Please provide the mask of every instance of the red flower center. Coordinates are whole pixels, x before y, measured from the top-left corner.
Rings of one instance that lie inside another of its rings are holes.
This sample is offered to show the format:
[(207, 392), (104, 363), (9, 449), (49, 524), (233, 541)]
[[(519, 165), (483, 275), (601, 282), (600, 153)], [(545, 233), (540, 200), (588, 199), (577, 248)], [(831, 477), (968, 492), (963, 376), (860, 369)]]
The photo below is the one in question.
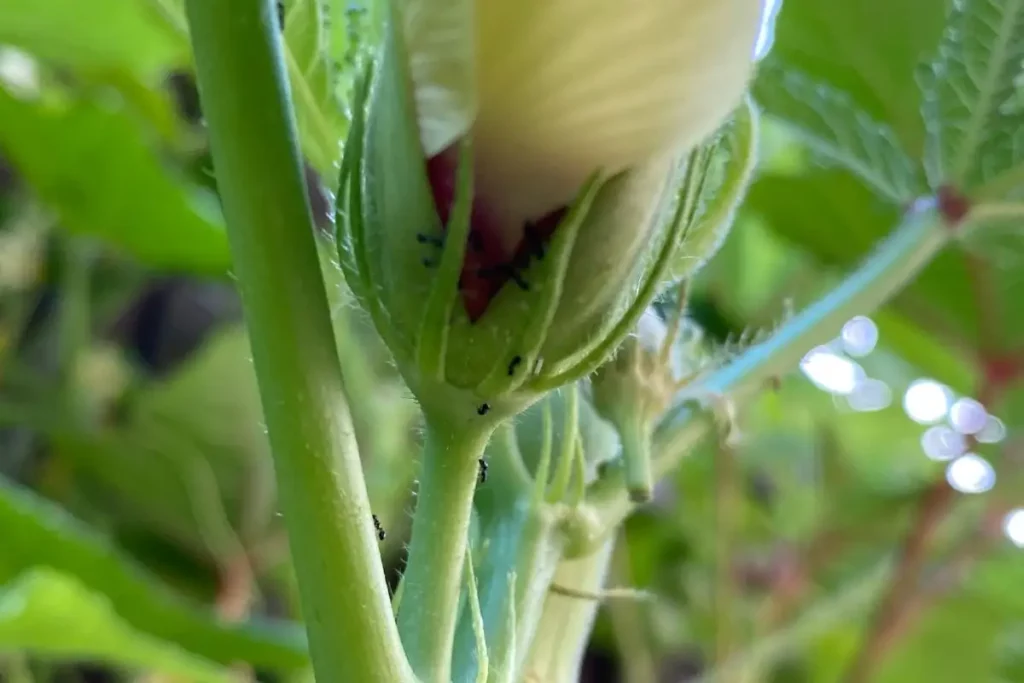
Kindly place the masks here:
[[(471, 210), (470, 227), (459, 287), (468, 316), (474, 322), (481, 317), (493, 299), (504, 286), (510, 282), (524, 290), (529, 290), (532, 284), (525, 279), (524, 272), (533, 260), (543, 258), (547, 243), (567, 211), (567, 207), (561, 207), (534, 221), (524, 223), (517, 246), (510, 253), (503, 245), (500, 234), (501, 226), (480, 196), (474, 196)], [(427, 160), (427, 171), (437, 211), (443, 226), (447, 226), (455, 196), (459, 149), (456, 143)]]

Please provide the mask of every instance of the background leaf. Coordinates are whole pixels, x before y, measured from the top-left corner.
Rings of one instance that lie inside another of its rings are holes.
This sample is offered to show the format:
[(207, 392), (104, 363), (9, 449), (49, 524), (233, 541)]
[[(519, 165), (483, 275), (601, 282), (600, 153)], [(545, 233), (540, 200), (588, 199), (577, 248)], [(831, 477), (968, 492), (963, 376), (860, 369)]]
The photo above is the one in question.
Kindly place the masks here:
[(1017, 98), (1024, 74), (1024, 0), (963, 0), (955, 3), (936, 58), (927, 67), (922, 78), (925, 96), (923, 114), (929, 128), (926, 162), (932, 186), (948, 184), (968, 192), (1024, 163), (1024, 104)]
[(0, 147), (49, 208), (56, 211), (65, 229), (106, 240), (151, 267), (223, 275), (230, 265), (230, 255), (215, 199), (176, 177), (152, 151), (136, 119), (100, 101), (72, 97), (43, 101), (22, 101), (0, 88)]
[(854, 174), (880, 196), (888, 199), (896, 205), (902, 205), (916, 197), (922, 188), (919, 169), (903, 151), (895, 134), (889, 127), (874, 120), (859, 108), (852, 97), (824, 83), (815, 81), (796, 70), (770, 59), (759, 68), (754, 90), (756, 100), (824, 161), (834, 163)]
[(5, 0), (0, 6), (0, 44), (14, 45), (42, 59), (91, 71), (125, 69), (150, 82), (172, 68), (186, 65), (190, 59), (188, 42), (157, 12), (157, 3), (146, 0)]
[[(924, 159), (926, 138), (933, 133), (926, 131), (918, 64), (937, 52), (950, 3), (930, 0), (872, 0), (838, 5), (807, 0), (786, 0), (776, 22), (776, 44), (756, 89), (768, 113), (784, 124), (784, 131), (810, 151), (808, 160), (777, 167), (766, 164), (746, 203), (786, 243), (837, 273), (853, 265), (894, 226), (903, 194), (879, 194), (878, 189), (894, 183), (892, 170), (905, 167), (892, 150), (902, 149), (912, 159)], [(926, 362), (930, 373), (967, 389), (977, 356), (1004, 353), (1024, 343), (1019, 297), (1012, 295), (1020, 286), (1019, 266), (1024, 249), (1021, 231), (1015, 227), (998, 234), (990, 229), (946, 250), (883, 314), (900, 332), (918, 331), (903, 337), (904, 342), (932, 336), (932, 342), (946, 349), (936, 355), (921, 348), (898, 347), (910, 360)], [(818, 166), (823, 140), (860, 140), (868, 129), (879, 133), (870, 145), (843, 146), (856, 163), (836, 164), (834, 156), (826, 160), (833, 168), (823, 171)], [(992, 10), (979, 3), (965, 3), (961, 11), (977, 12), (967, 23), (990, 21)], [(799, 98), (777, 86), (789, 73), (802, 82)], [(990, 155), (991, 163), (1005, 164), (1014, 145), (1003, 135), (1004, 156)], [(960, 368), (944, 372), (941, 356), (959, 356), (952, 363)], [(827, 109), (833, 112), (825, 127), (813, 114)], [(1001, 182), (1012, 186), (1015, 170), (1005, 167)], [(866, 164), (866, 159), (886, 159), (883, 163)], [(922, 189), (919, 182), (906, 189)], [(970, 57), (983, 58), (976, 49)], [(1016, 40), (1024, 34), (1016, 28)], [(943, 87), (958, 87), (943, 81)]]
[(775, 44), (770, 58), (786, 67), (796, 69), (812, 79), (848, 94), (871, 119), (891, 128), (905, 151), (911, 158), (920, 159), (924, 149), (925, 131), (920, 112), (920, 93), (916, 78), (918, 63), (937, 48), (950, 0), (860, 0), (856, 2), (832, 3), (819, 0), (784, 0), (776, 24)]
[[(148, 527), (176, 540), (199, 557), (223, 562), (267, 538), (276, 503), (275, 489), (269, 449), (261, 428), (263, 418), (251, 363), (248, 337), (239, 325), (212, 332), (204, 345), (169, 376), (139, 387), (127, 399), (115, 426), (86, 434), (74, 433), (56, 437), (56, 449), (79, 469), (85, 481), (93, 486), (103, 508), (128, 524)], [(230, 385), (235, 390), (226, 394), (216, 388)]]
[(192, 652), (221, 663), (244, 661), (282, 669), (296, 669), (306, 665), (305, 645), (301, 630), (291, 625), (255, 622), (251, 625), (230, 625), (221, 622), (209, 611), (178, 597), (148, 574), (119, 555), (107, 542), (55, 505), (0, 479), (0, 535), (4, 540), (4, 550), (0, 557), (0, 569), (8, 578), (43, 565), (78, 579), (93, 591), (106, 597), (122, 619), (138, 630), (180, 645)]
[(138, 631), (122, 620), (105, 597), (92, 593), (78, 581), (48, 569), (39, 569), (28, 573), (0, 590), (0, 649), (22, 650), (38, 656), (84, 660), (177, 676), (195, 683), (230, 683), (233, 679), (231, 672), (193, 655), (172, 644), (165, 643)]

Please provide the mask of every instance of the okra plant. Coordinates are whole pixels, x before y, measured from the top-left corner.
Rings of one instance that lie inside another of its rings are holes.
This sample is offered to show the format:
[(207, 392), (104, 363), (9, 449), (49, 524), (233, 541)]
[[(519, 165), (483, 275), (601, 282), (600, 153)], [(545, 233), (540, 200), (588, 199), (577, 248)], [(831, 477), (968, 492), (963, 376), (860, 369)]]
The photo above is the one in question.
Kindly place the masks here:
[[(617, 530), (667, 473), (705, 437), (729, 443), (742, 438), (742, 408), (852, 317), (885, 304), (947, 245), (998, 219), (1021, 219), (1019, 114), (1005, 113), (1014, 88), (1007, 74), (1021, 66), (1021, 12), (1013, 2), (958, 2), (952, 12), (946, 41), (921, 81), (929, 124), (923, 160), (916, 162), (818, 92), (802, 98), (790, 75), (762, 81), (762, 63), (776, 7), (759, 0), (652, 0), (641, 4), (607, 0), (383, 0), (365, 30), (363, 50), (343, 66), (350, 115), (343, 145), (333, 150), (311, 135), (284, 46), (290, 31), (321, 32), (314, 2), (298, 29), (285, 24), (271, 0), (186, 0), (188, 26), (218, 187), (240, 287), (317, 681), (568, 683), (576, 679), (597, 607), (612, 594), (604, 582)], [(727, 237), (758, 160), (760, 108), (788, 94), (804, 114), (803, 135), (829, 162), (844, 166), (902, 204), (903, 220), (869, 257), (821, 299), (785, 320), (772, 334), (724, 359), (709, 357), (687, 315), (687, 287)], [(376, 329), (422, 413), (424, 434), (411, 536), (406, 569), (393, 597), (387, 590), (345, 391), (346, 366), (339, 362), (302, 169), (302, 155), (315, 160), (336, 204), (334, 248), (347, 286)], [(987, 53), (958, 43), (964, 28), (998, 10), (1006, 28)], [(967, 71), (984, 92), (957, 87)]]

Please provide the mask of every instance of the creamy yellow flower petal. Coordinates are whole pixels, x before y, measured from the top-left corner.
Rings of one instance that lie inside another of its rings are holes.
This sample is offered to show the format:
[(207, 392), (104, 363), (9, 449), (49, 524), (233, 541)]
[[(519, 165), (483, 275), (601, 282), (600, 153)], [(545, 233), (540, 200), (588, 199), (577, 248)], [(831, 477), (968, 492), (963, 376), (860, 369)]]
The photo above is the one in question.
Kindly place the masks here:
[(427, 157), (433, 156), (469, 132), (476, 110), (474, 0), (399, 0), (398, 6), (414, 92), (422, 143)]
[(762, 11), (761, 0), (478, 0), (476, 4), (478, 113), (473, 130), (478, 162), (478, 189), (483, 195), (516, 202), (504, 210), (530, 218), (572, 198), (586, 177), (597, 168), (613, 173), (630, 167), (663, 150), (691, 148), (716, 129), (739, 102), (748, 82)]

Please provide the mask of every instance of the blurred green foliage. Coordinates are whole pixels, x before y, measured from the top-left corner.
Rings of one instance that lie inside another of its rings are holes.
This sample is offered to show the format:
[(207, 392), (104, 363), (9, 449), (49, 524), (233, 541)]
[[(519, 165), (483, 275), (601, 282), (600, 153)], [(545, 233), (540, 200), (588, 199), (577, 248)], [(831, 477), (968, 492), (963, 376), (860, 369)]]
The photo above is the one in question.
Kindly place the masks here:
[[(226, 680), (231, 664), (248, 662), (267, 680), (285, 680), (306, 668), (304, 644), (246, 336), (230, 284), (230, 262), (196, 100), (181, 6), (173, 0), (3, 0), (0, 11), (0, 474), (0, 681), (92, 680), (66, 662), (102, 662), (107, 680)], [(624, 530), (625, 561), (615, 564), (612, 581), (656, 591), (659, 600), (602, 609), (592, 648), (614, 652), (627, 673), (646, 657), (665, 679), (763, 683), (1024, 683), (1024, 557), (1001, 537), (1001, 513), (1023, 504), (1019, 432), (1024, 419), (1024, 309), (1019, 218), (945, 252), (886, 309), (874, 314), (882, 344), (862, 365), (896, 397), (887, 408), (859, 413), (795, 375), (759, 400), (740, 425), (746, 437), (735, 453), (709, 443), (693, 454)], [(786, 0), (777, 22), (774, 47), (753, 87), (766, 119), (760, 170), (730, 238), (696, 283), (690, 312), (716, 349), (779, 324), (790, 308), (811, 301), (872, 249), (936, 175), (934, 133), (941, 120), (955, 122), (937, 144), (963, 145), (963, 130), (974, 136), (981, 166), (954, 178), (981, 196), (998, 191), (1023, 169), (1024, 3), (998, 0), (959, 1), (951, 29), (943, 32), (952, 3), (929, 0)], [(346, 99), (354, 68), (374, 40), (381, 7), (296, 0), (284, 3), (286, 62), (321, 240), (339, 345), (373, 506), (388, 533), (381, 555), (392, 576), (400, 567), (419, 440), (417, 413), (370, 324), (351, 302), (331, 253), (331, 186), (347, 124)], [(900, 615), (868, 680), (843, 678), (878, 626), (874, 608), (888, 584), (885, 572), (920, 531), (928, 494), (944, 486), (944, 466), (921, 453), (921, 426), (908, 420), (898, 397), (920, 376), (935, 377), (959, 393), (983, 395), (1010, 430), (1006, 442), (976, 448), (994, 463), (1000, 480), (985, 496), (950, 496), (940, 512), (925, 561), (899, 602)], [(956, 79), (998, 59), (987, 88), (977, 92)], [(593, 681), (623, 680), (607, 669), (585, 673)], [(85, 276), (61, 255), (81, 251)], [(981, 122), (967, 120), (982, 107), (991, 110)]]

